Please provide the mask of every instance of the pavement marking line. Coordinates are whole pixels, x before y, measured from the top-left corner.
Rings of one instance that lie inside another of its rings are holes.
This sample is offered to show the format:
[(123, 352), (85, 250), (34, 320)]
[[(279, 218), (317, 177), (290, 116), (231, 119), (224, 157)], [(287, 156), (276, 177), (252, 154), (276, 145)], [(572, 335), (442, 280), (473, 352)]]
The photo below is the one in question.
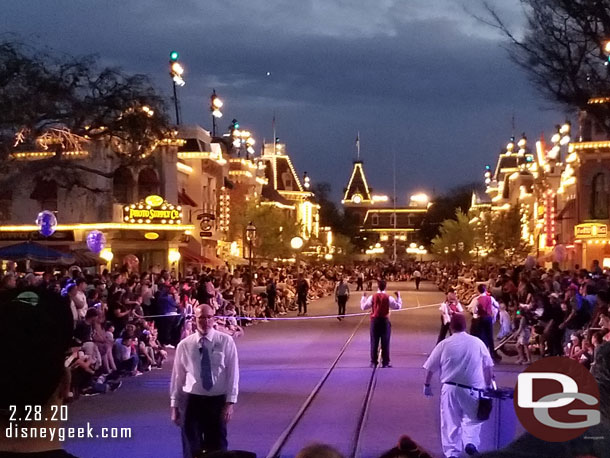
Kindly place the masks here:
[(313, 389), (295, 416), (276, 441), (265, 458), (275, 458), (279, 457), (279, 453), (286, 443), (291, 434), (311, 404), (323, 385), (326, 381), (351, 342), (364, 321), (365, 316), (363, 316), (354, 330), (341, 349), (337, 357)]

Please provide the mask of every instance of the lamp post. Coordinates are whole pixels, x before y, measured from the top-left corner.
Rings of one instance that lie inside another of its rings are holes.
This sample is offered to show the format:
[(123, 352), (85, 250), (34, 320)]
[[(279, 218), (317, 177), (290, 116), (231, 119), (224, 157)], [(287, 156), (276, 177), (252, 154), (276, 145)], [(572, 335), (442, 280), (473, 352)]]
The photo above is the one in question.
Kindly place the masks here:
[(179, 108), (177, 96), (177, 86), (184, 86), (185, 82), (182, 76), (184, 72), (184, 67), (178, 62), (179, 54), (177, 51), (172, 51), (170, 54), (170, 58), (169, 62), (170, 66), (170, 75), (172, 78), (174, 102), (175, 107), (176, 123), (178, 125), (180, 125), (180, 121)]
[(291, 247), (295, 252), (295, 259), (297, 266), (297, 273), (300, 273), (299, 254), (299, 253), (302, 248), (304, 244), (304, 240), (300, 236), (296, 236), (291, 239), (290, 243)]
[(218, 97), (214, 89), (210, 99), (210, 109), (212, 116), (213, 123), (212, 128), (212, 136), (215, 137), (216, 135), (216, 118), (221, 118), (223, 114), (220, 108), (222, 108), (223, 104), (222, 100)]
[(251, 221), (246, 228), (246, 238), (248, 242), (249, 246), (249, 293), (250, 297), (249, 302), (252, 303), (253, 283), (252, 265), (253, 259), (252, 255), (253, 253), (253, 243), (256, 237), (256, 226)]

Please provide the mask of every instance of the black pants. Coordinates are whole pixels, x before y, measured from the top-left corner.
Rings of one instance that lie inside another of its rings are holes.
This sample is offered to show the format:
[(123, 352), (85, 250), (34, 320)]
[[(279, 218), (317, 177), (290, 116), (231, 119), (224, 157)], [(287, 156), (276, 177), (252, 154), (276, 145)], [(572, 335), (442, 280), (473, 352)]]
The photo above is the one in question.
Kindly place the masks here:
[(494, 350), (493, 327), (493, 321), (492, 317), (487, 316), (479, 318), (476, 332), (478, 337), (484, 342), (492, 356), (494, 355)]
[(374, 364), (378, 364), (378, 353), (379, 345), (381, 342), (382, 365), (388, 365), (390, 362), (390, 345), (391, 325), (388, 318), (372, 318), (370, 324), (371, 361)]
[(421, 277), (417, 277), (416, 276), (415, 281), (416, 290), (419, 290), (421, 279)]
[(348, 295), (346, 295), (337, 296), (338, 311), (338, 315), (345, 315), (346, 311), (346, 304), (348, 299)]
[(450, 324), (449, 323), (445, 324), (444, 323), (443, 317), (441, 317), (441, 326), (439, 334), (437, 341), (437, 344), (446, 338), (448, 332), (449, 332), (451, 336), (450, 328)]
[(359, 279), (357, 281), (357, 286), (356, 291), (362, 291), (363, 289), (363, 280)]
[(182, 428), (182, 436), (183, 458), (192, 458), (198, 456), (202, 450), (209, 452), (213, 451), (226, 450), (228, 445), (226, 424), (222, 418), (222, 413), (226, 400), (226, 396), (202, 396), (189, 394), (187, 398)]
[(297, 299), (298, 309), (298, 313), (307, 313), (307, 299), (308, 298), (299, 296)]

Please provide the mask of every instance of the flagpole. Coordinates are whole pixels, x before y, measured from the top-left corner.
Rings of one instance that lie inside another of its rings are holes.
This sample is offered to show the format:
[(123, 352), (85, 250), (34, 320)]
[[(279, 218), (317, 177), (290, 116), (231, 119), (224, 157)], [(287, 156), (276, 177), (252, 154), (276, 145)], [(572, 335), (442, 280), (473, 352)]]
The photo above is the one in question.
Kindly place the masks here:
[(273, 145), (274, 145), (273, 149), (274, 157), (276, 154), (276, 118), (275, 109), (273, 112), (272, 126), (273, 132)]
[(360, 161), (360, 145), (359, 130), (357, 133), (356, 145), (357, 149), (357, 160)]
[(395, 149), (393, 148), (393, 191), (394, 197), (393, 195), (393, 200), (394, 214), (393, 212), (394, 220), (394, 229), (393, 252), (393, 261), (395, 265), (397, 261), (397, 245), (396, 238), (397, 232), (396, 234), (397, 225), (396, 202), (396, 156)]

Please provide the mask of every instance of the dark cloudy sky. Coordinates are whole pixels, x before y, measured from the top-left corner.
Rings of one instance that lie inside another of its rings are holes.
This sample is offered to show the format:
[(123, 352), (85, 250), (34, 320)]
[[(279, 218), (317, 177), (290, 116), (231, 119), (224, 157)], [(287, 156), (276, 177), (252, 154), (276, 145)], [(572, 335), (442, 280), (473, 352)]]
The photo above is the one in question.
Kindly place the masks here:
[[(354, 156), (356, 131), (360, 131), (362, 155), (369, 181), (376, 191), (391, 193), (393, 154), (396, 158), (399, 203), (414, 191), (440, 192), (453, 186), (482, 178), (485, 163), (493, 163), (512, 133), (511, 118), (515, 113), (517, 135), (525, 131), (532, 140), (566, 118), (537, 96), (525, 76), (509, 59), (500, 36), (465, 13), (465, 9), (479, 11), (479, 0), (39, 0), (1, 0), (0, 32), (14, 32), (23, 40), (71, 54), (98, 54), (104, 65), (117, 65), (128, 71), (150, 74), (159, 89), (169, 95), (171, 87), (166, 67), (169, 50), (178, 50), (186, 69), (187, 85), (179, 89), (184, 123), (199, 123), (210, 129), (208, 97), (214, 87), (225, 101), (225, 115), (220, 124), (224, 129), (233, 117), (256, 134), (259, 147), (263, 138), (272, 139), (272, 116), (276, 111), (278, 135), (286, 144), (300, 173), (307, 171), (314, 181), (330, 181), (337, 197), (346, 185)], [(516, 31), (523, 26), (523, 13), (518, 0), (492, 0)]]

